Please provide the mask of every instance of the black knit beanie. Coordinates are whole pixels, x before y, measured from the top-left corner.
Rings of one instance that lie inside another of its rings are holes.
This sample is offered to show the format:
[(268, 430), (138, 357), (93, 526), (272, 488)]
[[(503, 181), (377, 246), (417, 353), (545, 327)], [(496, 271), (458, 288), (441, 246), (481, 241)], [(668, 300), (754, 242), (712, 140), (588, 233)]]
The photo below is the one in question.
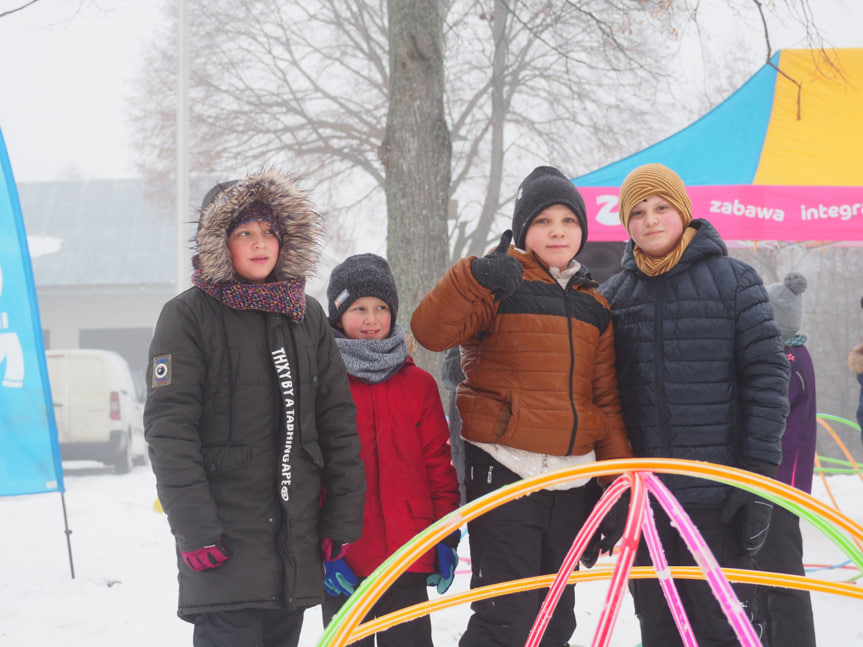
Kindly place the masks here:
[(527, 229), (539, 213), (552, 205), (561, 204), (572, 210), (581, 225), (582, 235), (581, 245), (576, 253), (580, 252), (587, 240), (588, 230), (585, 204), (581, 195), (572, 182), (558, 169), (548, 166), (538, 166), (522, 181), (517, 193), (512, 221), (513, 243), (518, 249), (524, 249)]
[(355, 300), (369, 296), (379, 298), (389, 306), (394, 326), (398, 312), (398, 297), (394, 277), (386, 260), (378, 255), (367, 253), (350, 256), (332, 270), (327, 290), (327, 295), (330, 325), (336, 327), (344, 313)]

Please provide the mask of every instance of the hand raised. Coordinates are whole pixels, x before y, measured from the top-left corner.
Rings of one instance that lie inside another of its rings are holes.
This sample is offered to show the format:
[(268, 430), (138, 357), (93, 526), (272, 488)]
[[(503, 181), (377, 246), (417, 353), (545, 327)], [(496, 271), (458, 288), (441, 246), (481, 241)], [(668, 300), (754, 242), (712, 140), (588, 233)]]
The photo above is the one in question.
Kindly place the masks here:
[(515, 292), (522, 282), (523, 268), (517, 259), (507, 254), (512, 237), (512, 230), (507, 230), (502, 234), (498, 247), (485, 256), (471, 261), (470, 268), (474, 278), (480, 285), (492, 291), (497, 300)]

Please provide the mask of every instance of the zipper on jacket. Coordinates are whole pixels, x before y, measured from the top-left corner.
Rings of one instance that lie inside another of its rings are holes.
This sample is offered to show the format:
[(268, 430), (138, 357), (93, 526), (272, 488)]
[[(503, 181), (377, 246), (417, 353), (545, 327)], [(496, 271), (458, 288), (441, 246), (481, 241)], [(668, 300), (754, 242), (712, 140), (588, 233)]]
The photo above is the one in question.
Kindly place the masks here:
[(571, 301), (569, 297), (570, 290), (574, 288), (573, 284), (577, 273), (568, 281), (566, 288), (563, 289), (563, 295), (568, 329), (570, 365), (568, 385), (569, 385), (569, 400), (573, 418), (573, 424), (568, 447), (565, 455), (571, 455), (573, 450), (577, 432), (578, 424), (578, 415), (573, 396), (574, 370), (574, 342), (573, 337), (572, 314), (570, 305)]
[[(234, 417), (233, 419), (234, 389), (233, 378), (234, 372), (232, 355), (230, 350), (230, 346), (225, 315), (226, 306), (220, 301), (219, 307), (221, 327), (222, 331), (227, 364), (227, 383), (228, 427), (228, 437), (226, 442), (226, 446), (232, 446)], [(220, 286), (220, 298), (223, 287)]]
[(662, 456), (672, 458), (670, 432), (668, 422), (663, 412), (665, 411), (664, 384), (663, 380), (664, 350), (662, 330), (663, 317), (662, 312), (666, 282), (660, 277), (659, 282), (659, 290), (655, 300), (654, 329), (654, 338), (653, 343), (654, 347), (655, 367), (656, 400), (655, 404), (657, 415), (657, 429), (662, 449)]

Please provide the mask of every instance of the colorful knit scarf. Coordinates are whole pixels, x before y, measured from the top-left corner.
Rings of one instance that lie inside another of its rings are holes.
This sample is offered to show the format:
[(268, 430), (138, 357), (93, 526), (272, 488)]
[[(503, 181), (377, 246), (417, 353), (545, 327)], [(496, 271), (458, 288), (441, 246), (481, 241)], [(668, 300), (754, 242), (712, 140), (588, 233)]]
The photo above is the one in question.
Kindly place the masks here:
[(191, 279), (193, 284), (207, 294), (235, 310), (254, 310), (285, 314), (294, 324), (303, 321), (306, 307), (305, 287), (306, 279), (290, 279), (265, 283), (244, 283), (237, 281), (217, 283), (203, 277), (201, 271), (197, 266), (197, 257), (193, 258), (194, 271)]

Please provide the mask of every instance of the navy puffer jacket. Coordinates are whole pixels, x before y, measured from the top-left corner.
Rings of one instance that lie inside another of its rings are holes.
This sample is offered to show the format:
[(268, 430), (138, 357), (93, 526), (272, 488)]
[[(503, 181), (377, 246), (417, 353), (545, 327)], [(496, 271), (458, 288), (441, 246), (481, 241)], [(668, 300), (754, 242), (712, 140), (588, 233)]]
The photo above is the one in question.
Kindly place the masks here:
[[(709, 221), (698, 219), (690, 224), (698, 230), (678, 264), (667, 273), (651, 278), (637, 269), (631, 240), (624, 253), (621, 270), (599, 288), (610, 302), (615, 335), (617, 369), (623, 414), (636, 457), (656, 457), (698, 460), (744, 468), (773, 477), (781, 458), (781, 440), (788, 411), (787, 389), (790, 369), (762, 280), (752, 267), (727, 255), (726, 247)], [(711, 507), (723, 504), (729, 487), (704, 479), (673, 475), (661, 477), (683, 504), (692, 507)]]

